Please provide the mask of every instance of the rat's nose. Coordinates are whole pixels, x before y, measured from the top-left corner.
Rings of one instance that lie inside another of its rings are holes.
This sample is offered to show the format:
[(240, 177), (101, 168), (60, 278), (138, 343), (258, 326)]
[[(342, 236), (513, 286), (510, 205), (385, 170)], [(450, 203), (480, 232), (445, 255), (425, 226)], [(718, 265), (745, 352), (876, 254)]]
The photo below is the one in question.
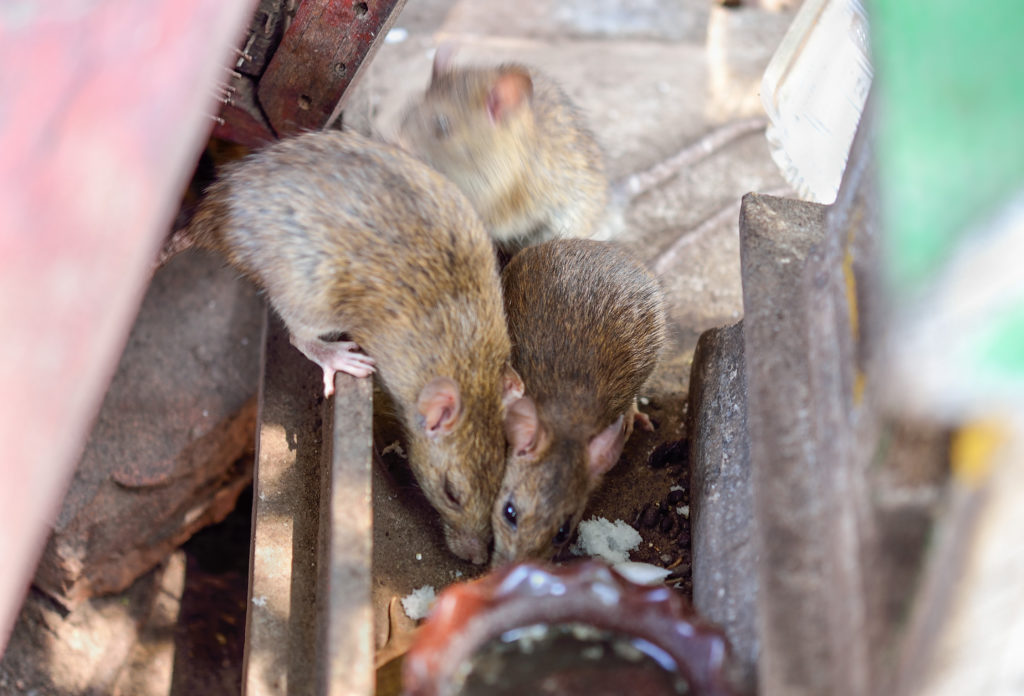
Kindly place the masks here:
[(484, 565), (488, 560), (490, 539), (483, 539), (477, 535), (446, 530), (446, 541), (451, 552), (463, 560), (467, 560), (477, 565)]

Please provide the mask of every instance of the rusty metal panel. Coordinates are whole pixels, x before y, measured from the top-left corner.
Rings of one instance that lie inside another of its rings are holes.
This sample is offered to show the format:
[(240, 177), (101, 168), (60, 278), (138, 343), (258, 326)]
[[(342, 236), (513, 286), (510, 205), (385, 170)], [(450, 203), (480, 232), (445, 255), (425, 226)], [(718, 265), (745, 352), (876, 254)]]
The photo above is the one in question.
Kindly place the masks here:
[(236, 49), (231, 69), (225, 72), (218, 93), (221, 105), (213, 132), (213, 136), (254, 147), (274, 141), (277, 137), (267, 120), (256, 97), (257, 83), (280, 42), (294, 5), (294, 0), (260, 0), (251, 18), (244, 38)]
[(224, 87), (223, 102), (212, 134), (216, 137), (251, 147), (258, 147), (275, 141), (277, 137), (267, 121), (257, 101), (256, 94), (256, 86), (252, 79), (236, 71), (232, 76), (228, 84)]
[(294, 18), (259, 82), (257, 95), (271, 127), (281, 136), (324, 127), (336, 117), (340, 101), (348, 88), (355, 80), (365, 62), (371, 58), (377, 47), (379, 38), (386, 34), (406, 0), (306, 0), (299, 5)]
[(269, 311), (265, 332), (254, 489), (249, 591), (243, 671), (243, 693), (253, 696), (280, 696), (297, 693), (314, 693), (317, 630), (316, 607), (321, 449), (319, 386), (322, 382), (318, 368), (290, 345), (287, 332), (278, 318)]

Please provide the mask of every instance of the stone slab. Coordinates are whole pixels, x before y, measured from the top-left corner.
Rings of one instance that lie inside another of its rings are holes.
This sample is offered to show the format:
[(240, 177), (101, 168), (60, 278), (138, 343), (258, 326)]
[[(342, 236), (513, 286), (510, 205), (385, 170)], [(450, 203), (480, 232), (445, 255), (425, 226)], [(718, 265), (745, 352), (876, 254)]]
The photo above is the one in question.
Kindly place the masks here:
[(829, 666), (837, 659), (830, 647), (829, 603), (823, 585), (828, 549), (823, 548), (821, 523), (827, 514), (828, 501), (816, 445), (819, 434), (815, 431), (807, 325), (810, 319), (804, 279), (809, 257), (824, 238), (824, 206), (786, 199), (750, 194), (744, 197), (740, 223), (745, 316), (744, 335), (749, 393), (748, 412), (755, 497), (756, 537), (759, 554), (759, 630), (762, 640), (761, 682), (763, 693), (803, 695), (835, 693)]
[(201, 527), (224, 518), (251, 477), (252, 435), (255, 427), (261, 300), (250, 285), (239, 280), (214, 256), (186, 252), (155, 273), (37, 569), (34, 584), (69, 606), (95, 595), (122, 591)]
[(747, 429), (747, 385), (744, 360), (743, 327), (740, 322), (731, 326), (710, 330), (701, 335), (696, 347), (689, 387), (691, 510), (694, 606), (700, 614), (724, 629), (732, 647), (739, 684), (745, 693), (755, 693), (758, 650), (757, 621), (757, 550), (754, 541), (754, 517), (749, 435)]
[(744, 286), (746, 367), (749, 383), (748, 420), (751, 440), (759, 588), (758, 605), (761, 642), (760, 687), (763, 694), (872, 694), (871, 645), (877, 593), (868, 586), (874, 555), (874, 521), (869, 508), (866, 473), (874, 452), (873, 420), (859, 390), (852, 317), (849, 310), (849, 275), (843, 270), (846, 240), (827, 228), (825, 206), (748, 193), (741, 209), (741, 256)]
[[(73, 694), (112, 694), (125, 681), (130, 662), (140, 649), (140, 634), (148, 637), (146, 628), (158, 605), (177, 602), (177, 597), (167, 593), (168, 581), (181, 580), (183, 558), (172, 555), (168, 562), (142, 577), (126, 591), (118, 595), (85, 600), (69, 612), (38, 590), (32, 589), (23, 604), (0, 662), (0, 694), (8, 695), (69, 696)], [(144, 684), (169, 683), (169, 673), (153, 664)], [(146, 696), (148, 692), (141, 689), (130, 693)]]

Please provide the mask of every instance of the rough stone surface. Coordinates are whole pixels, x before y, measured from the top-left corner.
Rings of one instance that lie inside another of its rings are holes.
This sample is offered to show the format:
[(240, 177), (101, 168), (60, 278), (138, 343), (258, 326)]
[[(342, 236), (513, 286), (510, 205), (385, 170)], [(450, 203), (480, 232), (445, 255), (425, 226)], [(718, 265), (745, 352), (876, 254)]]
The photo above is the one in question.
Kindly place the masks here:
[(111, 694), (122, 677), (122, 670), (137, 646), (138, 637), (159, 598), (162, 581), (166, 569), (162, 568), (143, 577), (128, 591), (120, 595), (83, 601), (70, 612), (64, 610), (43, 593), (33, 589), (26, 599), (13, 630), (9, 644), (0, 661), (0, 694), (11, 695), (63, 696), (67, 694)]
[(755, 495), (756, 538), (759, 549), (759, 628), (762, 639), (761, 681), (766, 694), (783, 693), (782, 685), (795, 694), (829, 693), (830, 685), (828, 665), (834, 658), (824, 637), (829, 632), (827, 599), (822, 596), (822, 569), (826, 563), (826, 551), (818, 541), (827, 507), (815, 445), (807, 329), (808, 312), (803, 280), (808, 257), (823, 238), (824, 206), (749, 194), (744, 198), (741, 216), (741, 253), (746, 301), (744, 323), (749, 399), (749, 423)]
[(869, 622), (874, 594), (866, 587), (873, 533), (865, 473), (876, 443), (869, 433), (856, 431), (864, 407), (854, 392), (855, 369), (841, 246), (825, 232), (825, 206), (750, 194), (744, 198), (741, 216), (741, 255), (744, 279), (746, 368), (749, 382), (748, 414), (755, 497), (756, 536), (759, 558), (759, 624), (761, 640), (760, 687), (763, 694), (866, 694), (871, 692)]
[(695, 352), (689, 389), (691, 506), (694, 605), (701, 615), (723, 627), (731, 644), (741, 687), (747, 693), (755, 693), (758, 646), (756, 615), (757, 573), (752, 484), (746, 410), (747, 395), (743, 343), (743, 328), (741, 322), (729, 327), (709, 330), (700, 336)]
[[(531, 5), (529, 12), (524, 12), (521, 7), (478, 3), (459, 3), (448, 20), (446, 28), (454, 33), (471, 34), (483, 27), (497, 27), (496, 35), (523, 36), (556, 42), (568, 39), (601, 39), (700, 42), (706, 30), (710, 3), (699, 0), (668, 2), (661, 0), (640, 0), (626, 4), (619, 0), (542, 0)], [(503, 20), (499, 25), (495, 20), (495, 12), (501, 13)]]
[(70, 607), (88, 597), (123, 590), (201, 527), (224, 518), (251, 477), (251, 453), (256, 411), (261, 301), (251, 286), (240, 281), (213, 256), (188, 253), (177, 258), (155, 274), (37, 570), (35, 584)]

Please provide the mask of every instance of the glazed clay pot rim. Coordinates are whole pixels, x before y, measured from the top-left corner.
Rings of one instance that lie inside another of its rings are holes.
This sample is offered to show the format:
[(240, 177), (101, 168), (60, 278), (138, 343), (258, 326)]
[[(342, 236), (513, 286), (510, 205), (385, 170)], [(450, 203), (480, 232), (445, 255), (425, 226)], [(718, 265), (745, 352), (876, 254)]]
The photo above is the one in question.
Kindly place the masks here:
[(510, 566), (473, 581), (451, 586), (442, 593), (403, 662), (403, 686), (408, 696), (451, 696), (453, 687), (451, 681), (458, 667), (486, 644), (512, 630), (540, 624), (559, 625), (578, 623), (649, 642), (674, 659), (679, 674), (690, 684), (694, 696), (725, 696), (731, 693), (724, 678), (727, 644), (721, 632), (697, 618), (687, 601), (666, 586), (643, 586), (632, 583), (599, 561), (580, 561), (561, 568), (531, 562)]

